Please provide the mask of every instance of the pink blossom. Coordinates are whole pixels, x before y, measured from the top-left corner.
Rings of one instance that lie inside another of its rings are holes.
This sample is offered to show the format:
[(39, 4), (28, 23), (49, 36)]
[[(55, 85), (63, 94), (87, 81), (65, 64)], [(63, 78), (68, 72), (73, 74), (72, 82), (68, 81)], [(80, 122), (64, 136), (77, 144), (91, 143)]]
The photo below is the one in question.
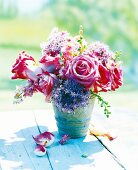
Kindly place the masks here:
[(60, 68), (61, 68), (60, 59), (60, 55), (58, 55), (54, 57), (50, 56), (46, 54), (47, 55), (44, 55), (40, 61), (41, 64), (42, 62), (42, 68), (44, 71), (48, 71), (48, 72), (56, 74), (56, 72), (57, 74)]
[(100, 64), (98, 68), (99, 73), (99, 77), (98, 78), (95, 82), (94, 88), (93, 91), (96, 92), (101, 92), (99, 91), (105, 92), (109, 90), (111, 90), (111, 85), (112, 81), (111, 78), (111, 74), (109, 70), (104, 66), (101, 64)]
[(14, 73), (14, 76), (13, 74), (12, 79), (27, 79), (36, 80), (37, 78), (37, 77), (33, 70), (36, 64), (34, 58), (31, 56), (30, 56), (23, 51), (23, 52), (20, 53), (17, 59), (15, 64), (12, 67), (12, 73)]
[(46, 148), (45, 147), (41, 145), (37, 145), (34, 151), (35, 155), (38, 156), (44, 156), (46, 153)]
[(98, 68), (99, 72), (99, 78), (96, 80), (93, 91), (96, 92), (105, 92), (117, 89), (118, 88), (122, 85), (122, 70), (118, 67), (114, 65), (116, 64), (112, 62), (110, 66), (110, 67), (106, 65), (100, 64)]
[(65, 77), (71, 77), (73, 78), (79, 83), (87, 89), (91, 88), (94, 84), (98, 76), (98, 64), (97, 60), (93, 59), (95, 58), (90, 57), (87, 55), (80, 55), (82, 56), (74, 57), (72, 61), (67, 63), (67, 68), (66, 66), (64, 70), (63, 71), (63, 75), (64, 73)]
[(117, 67), (115, 67), (111, 72), (112, 81), (111, 90), (114, 90), (120, 87), (123, 83), (122, 69), (121, 69)]
[(46, 96), (46, 100), (49, 101), (51, 96), (52, 91), (54, 83), (55, 79), (56, 81), (56, 77), (55, 75), (48, 72), (43, 72), (43, 74), (39, 75), (38, 79), (35, 83), (34, 81), (35, 88)]

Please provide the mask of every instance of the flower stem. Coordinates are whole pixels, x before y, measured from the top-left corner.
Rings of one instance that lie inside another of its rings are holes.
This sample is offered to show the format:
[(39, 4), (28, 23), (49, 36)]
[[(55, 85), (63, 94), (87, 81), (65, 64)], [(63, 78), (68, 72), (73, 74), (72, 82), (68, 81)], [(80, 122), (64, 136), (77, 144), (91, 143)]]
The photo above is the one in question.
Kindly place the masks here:
[(105, 114), (108, 119), (109, 117), (109, 116), (111, 113), (109, 109), (110, 106), (108, 102), (103, 99), (100, 95), (100, 94), (92, 92), (92, 89), (91, 91), (91, 95), (95, 96), (98, 100), (98, 102), (100, 105), (100, 106), (104, 108), (104, 114)]

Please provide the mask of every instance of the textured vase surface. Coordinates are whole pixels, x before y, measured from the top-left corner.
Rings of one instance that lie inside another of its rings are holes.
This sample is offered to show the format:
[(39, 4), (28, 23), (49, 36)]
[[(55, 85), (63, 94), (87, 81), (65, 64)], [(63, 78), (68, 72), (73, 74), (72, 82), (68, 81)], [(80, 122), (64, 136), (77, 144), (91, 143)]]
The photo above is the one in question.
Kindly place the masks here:
[(86, 136), (90, 122), (92, 113), (95, 100), (94, 98), (93, 98), (89, 100), (89, 104), (85, 107), (76, 109), (73, 113), (68, 113), (59, 111), (57, 107), (56, 107), (53, 102), (53, 107), (55, 115), (56, 122), (58, 129), (58, 131), (61, 136), (65, 134), (67, 134), (72, 138), (77, 138), (81, 137)]

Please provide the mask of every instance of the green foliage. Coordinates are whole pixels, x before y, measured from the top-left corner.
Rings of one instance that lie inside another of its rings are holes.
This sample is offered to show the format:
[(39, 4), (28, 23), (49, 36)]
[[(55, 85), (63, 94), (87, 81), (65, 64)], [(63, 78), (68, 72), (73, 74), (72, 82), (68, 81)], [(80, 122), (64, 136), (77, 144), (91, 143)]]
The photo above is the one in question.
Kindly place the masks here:
[(120, 60), (120, 57), (122, 53), (121, 51), (117, 51), (116, 53), (115, 51), (115, 59)]
[(63, 28), (67, 29), (75, 35), (78, 29), (79, 29), (79, 25), (83, 25), (84, 29), (84, 36), (90, 40), (93, 39), (102, 41), (108, 43), (112, 48), (115, 51), (121, 50), (123, 54), (122, 59), (125, 65), (127, 65), (131, 62), (131, 58), (133, 58), (135, 53), (138, 53), (138, 46), (136, 42), (138, 41), (138, 36), (137, 31), (138, 25), (137, 23), (138, 17), (137, 13), (138, 1), (134, 0), (116, 0), (113, 4), (111, 0), (97, 1), (93, 1), (89, 0), (87, 1), (81, 0), (77, 1), (69, 0), (64, 1), (59, 0), (55, 0), (50, 7), (53, 11), (58, 11), (57, 13), (53, 13), (53, 16), (58, 26), (63, 29)]
[[(0, 20), (0, 31), (1, 33), (0, 46), (6, 46), (14, 48), (14, 47), (18, 48), (19, 45), (27, 48), (29, 47), (38, 49), (39, 43), (46, 40), (48, 34), (53, 27), (57, 26), (61, 29), (69, 30), (73, 35), (78, 33), (79, 27), (82, 24), (84, 28), (84, 36), (91, 41), (92, 39), (102, 41), (109, 44), (114, 51), (121, 50), (123, 54), (122, 59), (126, 67), (131, 61), (135, 62), (136, 57), (135, 57), (138, 53), (138, 43), (136, 43), (138, 40), (138, 36), (137, 32), (138, 26), (137, 22), (138, 18), (137, 12), (138, 2), (137, 0), (116, 0), (113, 4), (111, 0), (98, 1), (86, 0), (88, 1), (82, 0), (75, 1), (73, 0), (52, 0), (48, 3), (43, 5), (42, 11), (26, 17), (19, 18), (17, 11), (16, 13), (17, 15), (15, 19)], [(11, 4), (10, 8), (17, 9), (17, 5)], [(2, 4), (0, 6), (0, 12), (3, 9)]]
[[(44, 41), (46, 41), (48, 36), (50, 32), (53, 27), (59, 27), (60, 29), (67, 30), (74, 35), (78, 34), (80, 24), (83, 25), (84, 30), (83, 34), (86, 39), (90, 41), (96, 40), (101, 41), (106, 43), (110, 46), (113, 51), (122, 51), (121, 59), (128, 70), (131, 66), (131, 70), (133, 70), (133, 75), (138, 67), (136, 64), (138, 53), (138, 17), (137, 13), (138, 5), (138, 0), (118, 0), (114, 1), (108, 0), (99, 1), (93, 0), (64, 0), (51, 0), (43, 6), (42, 10), (27, 16), (21, 16), (18, 10), (16, 4), (12, 4), (6, 12), (8, 13), (4, 15), (4, 11), (2, 3), (5, 0), (0, 0), (0, 66), (0, 90), (3, 90), (1, 97), (1, 101), (4, 103), (3, 97), (4, 95), (4, 89), (7, 97), (5, 95), (5, 100), (6, 102), (8, 97), (11, 102), (12, 94), (9, 98), (6, 91), (15, 89), (15, 85), (18, 84), (19, 86), (19, 80), (11, 81), (10, 77), (11, 75), (11, 66), (15, 61), (16, 57), (21, 50), (24, 50), (39, 60), (41, 56), (41, 53), (39, 44)], [(102, 105), (106, 112), (107, 106), (108, 104), (101, 99), (102, 98), (97, 96), (100, 104)], [(123, 89), (119, 89), (119, 92), (127, 88), (122, 96), (132, 89), (127, 89), (128, 81), (124, 83)], [(125, 104), (124, 100), (124, 96), (121, 101), (121, 105)], [(112, 105), (118, 101), (117, 94), (116, 99), (112, 104)], [(125, 105), (133, 104), (135, 102), (129, 102)], [(118, 58), (120, 54), (116, 52), (116, 57)], [(127, 77), (126, 72), (124, 72), (124, 76)], [(125, 97), (129, 98), (130, 94)], [(131, 97), (134, 99), (134, 95)], [(137, 101), (136, 97), (135, 101)]]
[(91, 91), (91, 95), (97, 98), (100, 105), (100, 106), (104, 108), (104, 113), (107, 118), (109, 118), (109, 116), (111, 113), (109, 110), (110, 106), (108, 102), (103, 99), (100, 95), (101, 94), (95, 93)]

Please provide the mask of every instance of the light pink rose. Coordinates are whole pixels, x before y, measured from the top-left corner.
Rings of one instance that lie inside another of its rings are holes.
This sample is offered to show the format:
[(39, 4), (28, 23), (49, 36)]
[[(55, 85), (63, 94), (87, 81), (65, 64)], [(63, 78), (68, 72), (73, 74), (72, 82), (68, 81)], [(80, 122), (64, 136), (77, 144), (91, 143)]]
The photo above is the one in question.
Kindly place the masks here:
[(98, 64), (97, 60), (93, 58), (88, 56), (89, 55), (80, 55), (82, 56), (74, 57), (72, 61), (68, 61), (67, 66), (63, 71), (64, 76), (67, 77), (71, 77), (73, 78), (79, 83), (87, 89), (91, 88), (94, 84), (98, 76)]
[(12, 67), (12, 73), (14, 73), (14, 76), (13, 74), (12, 79), (27, 79), (36, 80), (37, 78), (36, 74), (35, 73), (32, 69), (34, 69), (34, 68), (36, 64), (34, 58), (25, 53), (25, 51), (21, 52), (16, 60), (16, 62)]

